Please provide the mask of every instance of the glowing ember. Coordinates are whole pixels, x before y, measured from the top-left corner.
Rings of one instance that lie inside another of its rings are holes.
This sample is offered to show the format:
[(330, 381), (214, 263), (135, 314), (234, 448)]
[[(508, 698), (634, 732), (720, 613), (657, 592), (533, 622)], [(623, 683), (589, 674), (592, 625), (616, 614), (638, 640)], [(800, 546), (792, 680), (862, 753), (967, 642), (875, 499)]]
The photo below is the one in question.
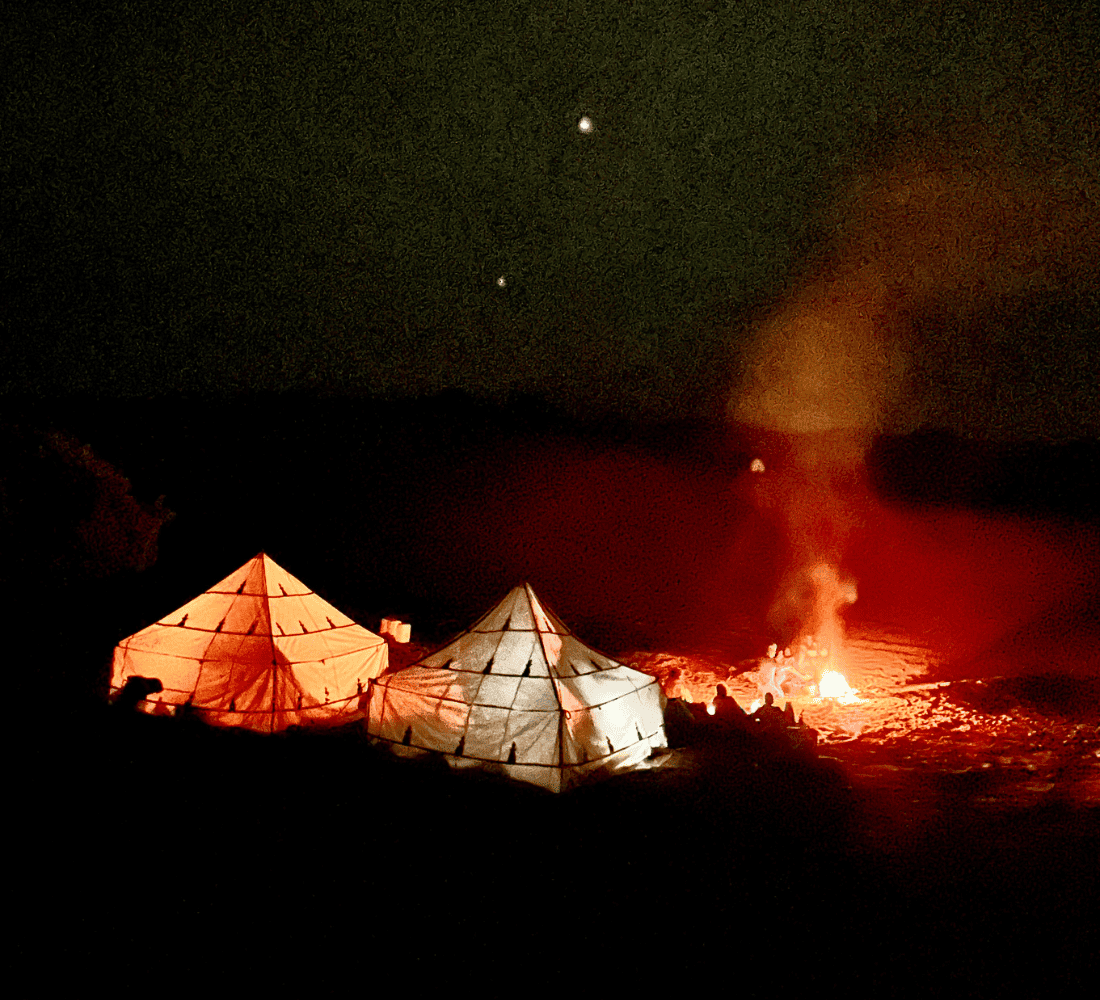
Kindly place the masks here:
[(822, 698), (831, 698), (843, 704), (853, 704), (859, 702), (858, 691), (850, 686), (842, 674), (837, 671), (825, 669), (822, 673), (818, 686), (818, 695)]

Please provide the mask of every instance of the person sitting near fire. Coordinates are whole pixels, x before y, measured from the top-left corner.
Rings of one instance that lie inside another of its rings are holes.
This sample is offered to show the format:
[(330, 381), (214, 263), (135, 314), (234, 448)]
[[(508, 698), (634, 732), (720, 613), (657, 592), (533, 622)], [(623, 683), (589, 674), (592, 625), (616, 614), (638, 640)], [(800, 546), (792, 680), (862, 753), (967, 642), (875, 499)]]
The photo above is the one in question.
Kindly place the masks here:
[(766, 691), (764, 698), (764, 703), (752, 715), (754, 722), (765, 727), (769, 731), (780, 731), (785, 730), (787, 723), (787, 716), (785, 712), (777, 708), (774, 704), (774, 698), (771, 691)]
[(720, 722), (742, 722), (748, 717), (737, 701), (730, 695), (723, 683), (716, 686), (716, 694), (713, 702), (715, 719)]
[(777, 645), (773, 643), (769, 646), (767, 658), (761, 662), (755, 679), (761, 694), (771, 693), (774, 698), (785, 698), (785, 694), (782, 688), (782, 679), (790, 674), (790, 668), (785, 666), (786, 652), (779, 652)]
[(690, 709), (681, 696), (687, 692), (680, 682), (681, 672), (679, 668), (673, 668), (669, 676), (669, 685), (664, 708), (664, 720), (666, 735), (670, 747), (678, 747), (690, 744), (694, 735), (695, 720)]
[(667, 676), (666, 685), (666, 693), (669, 698), (685, 699), (686, 686), (683, 682), (683, 672), (681, 668), (677, 667), (673, 667)]
[(807, 683), (809, 677), (801, 672), (793, 662), (787, 657), (777, 658), (777, 664), (773, 679), (775, 687), (779, 689), (779, 693), (776, 697), (786, 697), (785, 686), (789, 685), (798, 690)]

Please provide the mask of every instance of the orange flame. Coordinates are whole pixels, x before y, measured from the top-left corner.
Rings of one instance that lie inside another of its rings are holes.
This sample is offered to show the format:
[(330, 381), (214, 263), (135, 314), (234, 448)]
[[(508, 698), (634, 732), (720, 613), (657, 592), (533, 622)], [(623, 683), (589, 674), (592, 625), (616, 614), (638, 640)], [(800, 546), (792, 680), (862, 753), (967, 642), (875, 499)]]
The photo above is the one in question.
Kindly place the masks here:
[(844, 676), (839, 671), (828, 669), (823, 671), (817, 687), (819, 697), (833, 699), (842, 704), (852, 704), (861, 701), (858, 695), (858, 690), (851, 687)]

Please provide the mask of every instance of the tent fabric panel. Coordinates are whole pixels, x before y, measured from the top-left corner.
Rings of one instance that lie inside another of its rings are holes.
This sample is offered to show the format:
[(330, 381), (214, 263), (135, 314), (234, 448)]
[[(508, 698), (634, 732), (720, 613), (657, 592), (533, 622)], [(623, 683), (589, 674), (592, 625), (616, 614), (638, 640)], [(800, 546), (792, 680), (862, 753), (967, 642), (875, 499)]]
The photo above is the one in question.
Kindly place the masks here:
[(567, 714), (565, 725), (564, 759), (571, 764), (604, 757), (642, 740), (653, 746), (666, 745), (662, 707), (656, 693), (650, 696), (635, 691), (614, 701)]
[(113, 653), (111, 688), (116, 691), (121, 690), (129, 678), (136, 676), (154, 677), (161, 681), (163, 688), (162, 699), (175, 703), (183, 703), (193, 690), (199, 673), (200, 657), (188, 658), (153, 651), (133, 650), (120, 646)]
[(606, 669), (601, 673), (607, 673), (630, 680), (636, 689), (640, 690), (650, 686), (659, 686), (655, 678), (651, 675), (622, 664), (617, 664)]
[(570, 636), (563, 639), (559, 662), (569, 665), (560, 672), (566, 675), (572, 673), (577, 675), (596, 672), (598, 668), (593, 662), (593, 656), (599, 656), (574, 636)]
[(552, 675), (556, 675), (562, 668), (560, 663), (563, 637), (557, 634), (540, 632), (538, 635), (543, 655), (547, 663), (548, 672)]
[[(582, 729), (572, 733), (566, 730), (562, 752), (562, 758), (566, 767), (583, 767), (615, 759), (625, 751), (636, 749), (640, 760), (648, 757), (653, 748), (667, 746), (667, 740), (662, 726), (657, 731), (647, 732), (644, 727), (608, 725), (609, 720), (600, 718), (600, 710), (594, 710), (589, 718), (585, 719)], [(614, 752), (608, 747), (608, 738), (614, 748)], [(639, 740), (638, 729), (643, 734)]]
[(210, 587), (207, 592), (234, 594), (240, 593), (255, 596), (264, 596), (264, 565), (260, 556), (256, 556), (227, 576)]
[(298, 691), (277, 650), (273, 648), (270, 637), (220, 633), (214, 637), (203, 660), (194, 690), (193, 704), (197, 707), (228, 709), (233, 703), (239, 711), (271, 711), (273, 698), (283, 699), (275, 705), (296, 703)]
[(271, 669), (273, 659), (278, 655), (270, 636), (222, 632), (212, 636), (203, 658), (204, 662), (221, 661), (246, 666), (250, 669)]
[(507, 761), (512, 745), (516, 745), (516, 764), (540, 764), (556, 766), (560, 763), (558, 746), (560, 725), (560, 713), (526, 712), (514, 711), (507, 715), (501, 758)]
[(591, 710), (593, 728), (598, 735), (596, 739), (603, 739), (604, 747), (597, 745), (592, 748), (598, 751), (598, 756), (602, 757), (638, 742), (644, 735), (639, 736), (639, 729), (636, 725), (635, 716), (629, 710), (631, 706), (620, 701), (612, 705), (598, 706)]
[[(362, 684), (365, 690), (367, 681), (382, 675), (388, 667), (388, 647), (384, 642), (379, 646), (373, 646), (356, 649), (327, 658), (327, 662), (337, 665), (345, 661), (354, 668), (349, 682), (356, 687), (356, 695), (358, 696), (358, 684)], [(339, 667), (342, 671), (345, 667)]]
[[(285, 673), (289, 686), (303, 696), (303, 705), (310, 704), (326, 705), (336, 701), (346, 700), (346, 696), (342, 694), (350, 686), (354, 691), (356, 682), (355, 664), (341, 663), (343, 670), (339, 670), (332, 663), (320, 661), (300, 661), (289, 665)], [(350, 672), (346, 669), (349, 665), (352, 668)]]
[(584, 674), (616, 669), (624, 666), (620, 663), (599, 653), (586, 645), (574, 636), (570, 636), (563, 639), (561, 659), (568, 661), (576, 674)]
[(140, 652), (198, 659), (202, 657), (216, 636), (215, 633), (191, 629), (154, 625), (122, 641), (119, 646), (135, 653)]
[(521, 679), (512, 706), (515, 710), (551, 712), (561, 709), (561, 704), (555, 692), (553, 682), (549, 677), (533, 676)]
[(638, 689), (634, 679), (620, 674), (613, 671), (594, 671), (585, 675), (570, 677), (560, 677), (556, 680), (560, 688), (566, 688), (575, 696), (578, 701), (586, 705), (596, 705), (605, 704), (636, 693)]
[(564, 763), (573, 765), (601, 758), (611, 753), (599, 727), (599, 721), (592, 710), (586, 709), (571, 713), (567, 718), (563, 730), (562, 759)]
[(532, 632), (521, 632), (508, 630), (501, 633), (495, 652), (492, 673), (519, 676), (527, 670), (530, 662), (529, 674), (539, 676), (548, 676), (548, 670), (536, 635)]
[(643, 733), (664, 731), (664, 715), (666, 700), (663, 692), (658, 683), (653, 686), (637, 690), (634, 713), (639, 722)]
[(471, 671), (481, 673), (488, 664), (490, 659), (494, 659), (501, 639), (501, 633), (479, 634), (470, 633), (448, 650), (452, 661), (450, 669)]
[[(564, 729), (563, 760), (569, 764), (576, 764), (605, 758), (639, 741), (639, 736), (634, 717), (625, 711), (595, 707), (585, 711), (572, 714), (566, 721)], [(643, 740), (647, 734), (642, 733)]]
[(443, 669), (455, 659), (459, 654), (460, 646), (457, 640), (423, 658), (417, 665), (434, 669)]
[(465, 730), (470, 706), (461, 701), (441, 697), (448, 689), (439, 684), (434, 690), (426, 685), (417, 690), (377, 684), (371, 690), (367, 720), (367, 734), (399, 744), (403, 742), (406, 731), (412, 727), (412, 745), (441, 752), (454, 752)]
[[(269, 635), (271, 630), (269, 613), (265, 602), (253, 597), (233, 596), (221, 622), (214, 624), (216, 629), (220, 623), (220, 632), (251, 633), (257, 635)], [(196, 623), (196, 627), (201, 627), (189, 617), (186, 627)]]
[(517, 676), (495, 676), (490, 674), (481, 676), (475, 699), (476, 704), (499, 707), (510, 708), (514, 701), (522, 679)]
[(236, 594), (219, 594), (206, 592), (159, 620), (158, 624), (169, 626), (177, 625), (186, 617), (185, 627), (214, 631), (228, 613), (234, 601), (238, 599)]
[(499, 638), (499, 632), (486, 636), (475, 636), (469, 633), (465, 633), (451, 643), (420, 661), (419, 666), (481, 673), (489, 660), (493, 655)]
[(643, 740), (623, 749), (608, 757), (579, 766), (568, 766), (562, 770), (561, 787), (563, 791), (595, 778), (631, 770), (642, 764), (650, 755), (652, 748), (649, 741)]
[[(297, 687), (305, 695), (323, 704), (333, 702), (348, 697), (347, 692), (354, 692), (357, 698), (360, 686), (365, 691), (367, 683), (373, 675), (367, 672), (367, 658), (360, 649), (346, 655), (320, 661), (301, 661), (288, 665), (288, 672), (292, 675)], [(323, 694), (326, 688), (330, 691), (327, 697)]]
[(365, 630), (350, 628), (316, 633), (300, 633), (284, 636), (276, 635), (270, 641), (290, 663), (321, 660), (365, 649), (385, 648), (385, 641), (373, 636)]
[(651, 734), (660, 733), (663, 739), (664, 725), (664, 709), (663, 696), (658, 684), (635, 691), (599, 706), (604, 718), (611, 720), (625, 720), (628, 724), (620, 732), (618, 738), (610, 728), (607, 733), (618, 748), (617, 738), (629, 742), (637, 738), (637, 732), (641, 733), (643, 738), (648, 738)]
[(332, 616), (333, 609), (329, 610), (323, 601), (314, 595), (306, 596), (274, 597), (268, 598), (274, 632), (279, 634), (279, 625), (285, 634), (302, 634), (304, 625), (305, 631), (313, 633), (327, 631), (332, 628), (326, 618)]
[(272, 694), (272, 665), (242, 663), (220, 659), (203, 662), (195, 687), (193, 705), (197, 708), (229, 710), (232, 706), (241, 712), (270, 710), (270, 705), (264, 706), (262, 699)]
[(578, 657), (588, 663), (587, 670), (596, 669), (602, 671), (617, 668), (623, 665), (619, 662), (594, 650), (589, 647), (584, 648), (583, 657)]
[(376, 683), (377, 687), (392, 691), (402, 691), (411, 694), (441, 700), (472, 702), (480, 681), (480, 676), (476, 675), (429, 668), (416, 665), (408, 667), (391, 674), (382, 676)]
[(470, 706), (465, 735), (464, 755), (480, 759), (494, 761), (507, 759), (508, 749), (504, 744), (511, 710), (474, 704)]

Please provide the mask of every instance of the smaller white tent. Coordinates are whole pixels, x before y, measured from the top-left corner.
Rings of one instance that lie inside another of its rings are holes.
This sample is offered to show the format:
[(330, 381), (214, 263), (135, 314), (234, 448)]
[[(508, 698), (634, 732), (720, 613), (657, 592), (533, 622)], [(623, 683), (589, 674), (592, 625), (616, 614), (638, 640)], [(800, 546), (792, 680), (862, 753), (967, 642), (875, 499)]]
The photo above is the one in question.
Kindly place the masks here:
[(114, 654), (111, 683), (112, 694), (117, 694), (131, 677), (158, 678), (164, 691), (140, 706), (149, 712), (169, 711), (165, 706), (187, 706), (210, 724), (273, 732), (295, 725), (341, 724), (359, 718), (359, 701), (370, 680), (388, 668), (388, 647), (384, 639), (359, 625), (316, 594), (262, 552), (245, 565), (179, 609), (118, 644)]
[(667, 746), (663, 721), (664, 697), (656, 679), (609, 658), (583, 644), (538, 599), (528, 583), (513, 589), (493, 610), (443, 648), (418, 663), (375, 679), (370, 687), (367, 727), (370, 737), (406, 753), (439, 752), (453, 765), (485, 768), (559, 792), (595, 772), (612, 772), (637, 767), (658, 747)]

